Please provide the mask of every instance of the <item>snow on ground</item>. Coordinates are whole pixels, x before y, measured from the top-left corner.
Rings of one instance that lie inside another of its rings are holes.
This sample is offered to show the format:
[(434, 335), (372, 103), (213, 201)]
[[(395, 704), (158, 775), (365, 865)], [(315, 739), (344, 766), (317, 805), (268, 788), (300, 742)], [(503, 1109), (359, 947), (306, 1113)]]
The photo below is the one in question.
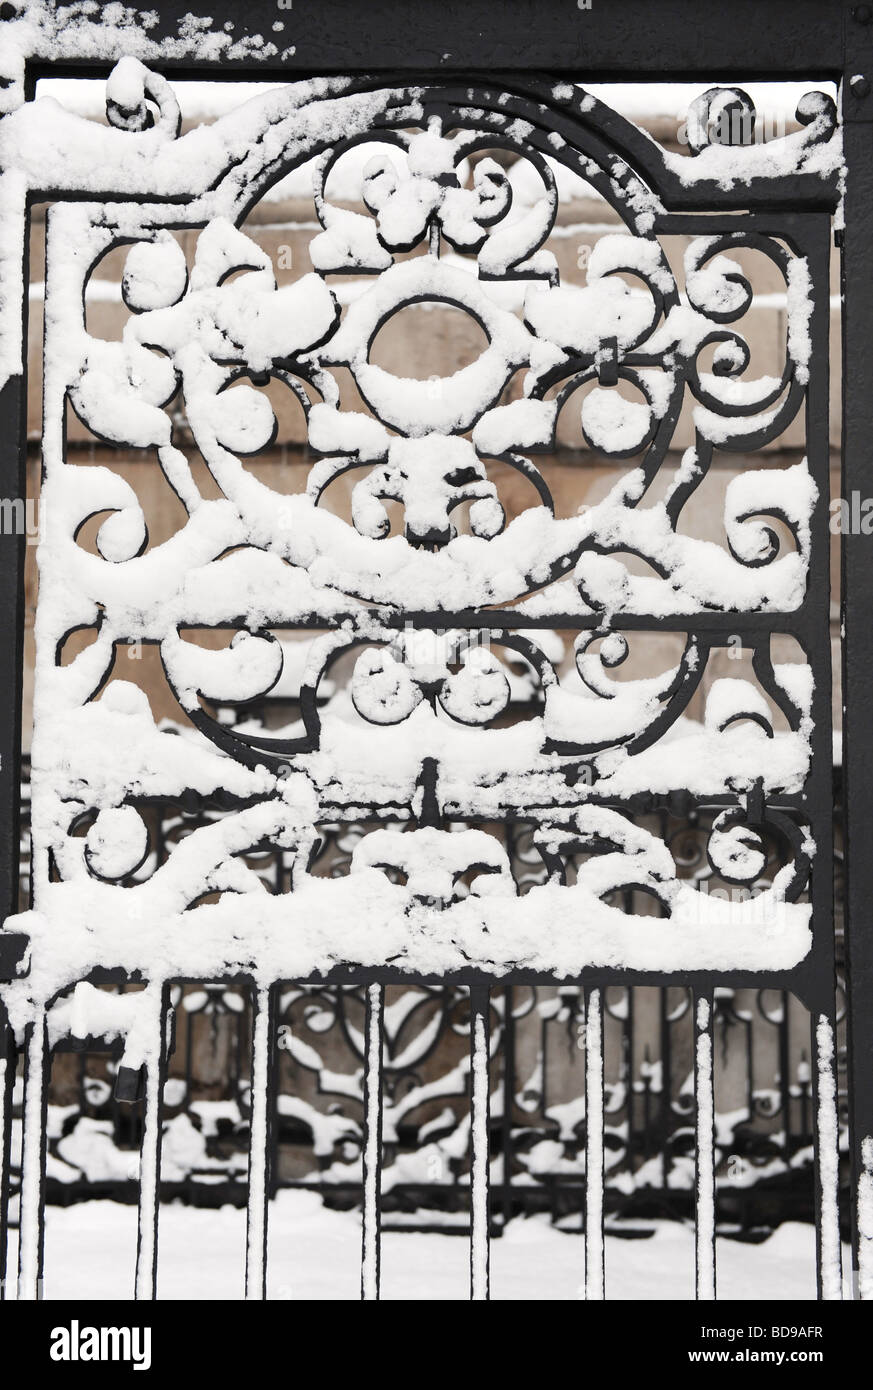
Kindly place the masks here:
[[(328, 1211), (314, 1192), (282, 1191), (272, 1205), (270, 1223), (269, 1295), (270, 1299), (353, 1300), (359, 1297), (361, 1233), (358, 1214)], [(114, 1299), (131, 1296), (136, 1238), (136, 1209), (105, 1201), (90, 1201), (66, 1209), (47, 1207), (45, 1296), (49, 1299)], [(160, 1298), (208, 1300), (242, 1298), (245, 1242), (245, 1212), (228, 1207), (213, 1211), (169, 1204), (160, 1212)], [(491, 1297), (496, 1300), (564, 1301), (581, 1299), (584, 1281), (584, 1250), (581, 1235), (558, 1232), (544, 1215), (515, 1220), (491, 1246)], [(814, 1227), (790, 1222), (759, 1246), (718, 1239), (718, 1292), (721, 1299), (809, 1300), (815, 1297)], [(634, 1223), (655, 1233), (648, 1239), (606, 1238), (607, 1297), (613, 1299), (692, 1299), (695, 1249), (691, 1228), (670, 1222)], [(382, 1237), (382, 1297), (393, 1301), (468, 1299), (469, 1243), (464, 1236), (389, 1232)], [(10, 1269), (14, 1269), (17, 1251), (10, 1249)]]

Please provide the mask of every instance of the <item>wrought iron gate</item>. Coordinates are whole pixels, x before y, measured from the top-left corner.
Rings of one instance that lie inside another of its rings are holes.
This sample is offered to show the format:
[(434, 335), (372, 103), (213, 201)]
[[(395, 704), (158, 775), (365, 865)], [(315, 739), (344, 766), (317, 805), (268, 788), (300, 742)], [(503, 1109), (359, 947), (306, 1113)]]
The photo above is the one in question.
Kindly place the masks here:
[[(48, 1077), (53, 1052), (75, 1037), (84, 1048), (119, 1047), (118, 1095), (143, 1102), (136, 1296), (155, 1296), (163, 1098), (172, 1038), (171, 988), (182, 981), (236, 982), (253, 998), (246, 1295), (264, 1297), (280, 998), (285, 984), (354, 986), (363, 991), (363, 1298), (378, 1297), (385, 989), (397, 982), (463, 988), (469, 1041), (471, 1297), (488, 1297), (492, 993), (504, 987), (572, 982), (585, 1001), (585, 1295), (604, 1297), (604, 991), (616, 984), (680, 985), (693, 993), (697, 1297), (715, 1297), (714, 991), (767, 986), (794, 994), (810, 1010), (819, 1294), (841, 1297), (835, 1047), (828, 531), (829, 262), (835, 217), (844, 201), (846, 498), (864, 482), (872, 287), (862, 240), (871, 202), (869, 7), (813, 4), (659, 5), (415, 5), (346, 6), (190, 13), (91, 12), (37, 1), (0, 7), (4, 492), (23, 501), (25, 256), (32, 205), (47, 201), (42, 512), (33, 757), (33, 908), (5, 922), (4, 1251), (14, 1058), (22, 1050), (26, 1075), (20, 1198), (19, 1297), (41, 1291)], [(863, 535), (845, 538), (851, 1085), (861, 1293), (869, 1293), (873, 953), (858, 929), (869, 895), (866, 703), (869, 570)], [(798, 106), (798, 131), (757, 143), (754, 106), (740, 86), (711, 87), (690, 107), (687, 153), (665, 151), (582, 84), (665, 73), (692, 79), (848, 75), (841, 106), (813, 87)], [(3, 902), (13, 909), (17, 882), (23, 538), (4, 537), (0, 580), (11, 638), (0, 723)], [(481, 329), (487, 344), (452, 374), (420, 381), (379, 365), (376, 338), (390, 319), (412, 305), (452, 307)], [(308, 269), (283, 276), (242, 224), (273, 183), (311, 161), (315, 223)], [(138, 496), (112, 468), (69, 461), (67, 412), (107, 445), (157, 459), (183, 518), (175, 535), (151, 547)], [(617, 474), (604, 500), (563, 517), (537, 464), (571, 412), (586, 441)], [(568, 283), (548, 245), (562, 198), (555, 166), (583, 180), (623, 221)], [(788, 323), (781, 376), (755, 376), (743, 330), (756, 257), (784, 282)], [(170, 79), (215, 74), (290, 81), (184, 136)], [(287, 399), (301, 408), (314, 461), (299, 493), (268, 485), (248, 462), (269, 444)], [(716, 899), (682, 876), (657, 819), (690, 808), (709, 816), (708, 861), (735, 895)], [(119, 648), (152, 643), (189, 726), (182, 735), (157, 726), (141, 690), (111, 675)], [(293, 634), (312, 637), (299, 686), (299, 720), (278, 734), (220, 713), (261, 699), (281, 678)], [(97, 337), (85, 313), (85, 285), (104, 256), (129, 245), (120, 288), (130, 315), (120, 342)], [(719, 454), (744, 460), (723, 496), (723, 545), (687, 533), (684, 510)], [(105, 126), (33, 94), (41, 74), (107, 73)], [(218, 797), (223, 813), (156, 855), (148, 809), (171, 799)], [(660, 677), (612, 678), (647, 633), (677, 635), (677, 660)], [(340, 823), (367, 824), (342, 878), (311, 873), (325, 835)], [(546, 880), (520, 894), (503, 837), (527, 827)], [(331, 172), (365, 143), (359, 210), (331, 196)], [(801, 430), (806, 460), (787, 468), (748, 461), (791, 429)], [(507, 723), (513, 663), (538, 693), (529, 716)], [(665, 461), (683, 410), (693, 409), (694, 443), (666, 479)], [(524, 161), (538, 193), (521, 214), (514, 207), (507, 163)], [(345, 722), (323, 704), (324, 686), (344, 664), (350, 673)], [(562, 679), (543, 631), (573, 635), (574, 671)], [(279, 854), (287, 880), (267, 893), (252, 860)], [(721, 651), (738, 654), (740, 677), (711, 677)], [(329, 508), (332, 486), (349, 475), (348, 509)], [(683, 717), (706, 688), (702, 725)]]

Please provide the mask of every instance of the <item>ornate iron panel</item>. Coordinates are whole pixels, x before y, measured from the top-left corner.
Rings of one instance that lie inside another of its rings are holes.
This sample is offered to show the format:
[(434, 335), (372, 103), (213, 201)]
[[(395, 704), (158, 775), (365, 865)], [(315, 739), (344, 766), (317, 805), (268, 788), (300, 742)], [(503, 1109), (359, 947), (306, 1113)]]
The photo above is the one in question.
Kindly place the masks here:
[[(815, 1219), (810, 1162), (814, 1139), (808, 1012), (783, 991), (718, 989), (715, 999), (716, 1208), (719, 1234), (756, 1242), (784, 1221)], [(495, 994), (490, 1147), (501, 1165), (492, 1178), (492, 1235), (517, 1213), (546, 1212), (562, 1230), (577, 1230), (584, 1205), (584, 1016), (579, 985), (509, 987)], [(688, 1221), (694, 1201), (693, 1052), (688, 990), (612, 986), (605, 999), (605, 1205), (610, 1233), (646, 1234), (652, 1216)], [(387, 1229), (424, 1231), (463, 1227), (468, 1220), (467, 1079), (463, 1072), (466, 992), (462, 986), (422, 987), (391, 986), (384, 1066), (382, 1212)], [(359, 1205), (363, 1090), (363, 991), (341, 986), (289, 986), (279, 998), (279, 1063), (275, 1096), (273, 1186), (318, 1190), (329, 1206), (345, 1209)], [(164, 1092), (162, 1194), (198, 1206), (245, 1205), (250, 1091), (247, 1060), (250, 1020), (246, 990), (213, 982), (170, 991), (177, 1031)], [(75, 1037), (56, 1046), (48, 1106), (47, 1201), (64, 1205), (101, 1197), (137, 1201), (138, 1108), (115, 1099), (113, 1083), (124, 1047), (120, 1037), (109, 1055), (94, 1055)], [(684, 873), (706, 891), (724, 896), (732, 890), (714, 875), (705, 854), (711, 824), (663, 818), (657, 832), (671, 844)], [(513, 877), (523, 892), (549, 875), (526, 827), (505, 827)], [(164, 861), (181, 835), (221, 810), (165, 807), (152, 826), (157, 862)], [(332, 877), (347, 874), (351, 854), (367, 825), (329, 829), (312, 871)], [(286, 890), (281, 852), (249, 861), (271, 890)], [(775, 857), (759, 888), (782, 866)], [(12, 1162), (13, 1191), (21, 1181), (19, 1164)], [(14, 1110), (16, 1130), (23, 1095), (17, 1089)], [(838, 1088), (845, 1108), (845, 1077)]]
[[(363, 1297), (378, 1297), (387, 987), (449, 985), (465, 999), (463, 1080), (470, 1102), (471, 1297), (488, 1297), (491, 1057), (503, 1015), (497, 987), (573, 986), (584, 1023), (586, 1296), (604, 1297), (605, 1033), (614, 986), (657, 985), (688, 991), (693, 1092), (683, 1100), (694, 1145), (698, 1297), (715, 1297), (714, 1020), (727, 990), (766, 988), (795, 995), (809, 1011), (820, 1293), (839, 1298), (828, 564), (828, 254), (844, 165), (835, 102), (814, 89), (799, 102), (797, 132), (756, 144), (753, 105), (741, 88), (710, 88), (688, 111), (688, 153), (666, 151), (561, 70), (552, 33), (542, 60), (551, 75), (481, 72), (306, 77), (184, 134), (167, 66), (258, 61), (249, 38), (232, 52), (209, 23), (171, 40), (82, 18), (61, 34), (53, 6), (7, 15), (0, 346), (11, 377), (5, 396), (21, 463), (23, 256), (31, 202), (46, 199), (43, 474), (32, 787), (33, 907), (4, 926), (10, 1044), (26, 1054), (18, 1291), (33, 1298), (41, 1288), (46, 1094), (51, 1053), (69, 1040), (120, 1047), (118, 1095), (143, 1100), (136, 1295), (154, 1296), (164, 1093), (172, 1031), (171, 991), (182, 981), (245, 987), (252, 997), (246, 1294), (264, 1297), (279, 1037), (297, 990), (342, 985), (362, 991), (363, 1017), (352, 1026), (363, 1067)], [(379, 332), (410, 305), (454, 309), (480, 328), (486, 346), (451, 373), (421, 381), (379, 364)], [(311, 270), (283, 275), (243, 223), (279, 178), (312, 164)], [(117, 471), (69, 457), (65, 431), (70, 411), (106, 446), (144, 451), (180, 504), (177, 533), (152, 546), (137, 493)], [(572, 280), (561, 279), (549, 241), (562, 205), (556, 166), (586, 183), (621, 219)], [(107, 78), (105, 126), (32, 95), (19, 44), (32, 63), (120, 59)], [(571, 427), (613, 472), (605, 498), (563, 516), (536, 461)], [(756, 376), (744, 330), (754, 262), (779, 275), (787, 300), (781, 374)], [(257, 473), (283, 393), (303, 411), (312, 460), (303, 491), (278, 490)], [(158, 726), (141, 689), (112, 675), (119, 648), (154, 645), (186, 722), (180, 731)], [(282, 678), (293, 634), (313, 636), (299, 683), (299, 720), (279, 733), (220, 712), (263, 700)], [(119, 341), (100, 338), (86, 315), (85, 288), (104, 256), (129, 245), (120, 287), (129, 314)], [(707, 826), (707, 862), (737, 893), (715, 898), (685, 873), (665, 830), (668, 813), (691, 813)], [(720, 499), (723, 544), (688, 533), (686, 506), (723, 456), (744, 461)], [(149, 806), (215, 796), (222, 806), (162, 855), (149, 840)], [(312, 872), (325, 837), (341, 822), (373, 822), (339, 878)], [(647, 634), (676, 634), (677, 660), (658, 676), (614, 677)], [(331, 172), (366, 144), (358, 209), (331, 197)], [(527, 826), (543, 878), (522, 892), (505, 841)], [(791, 426), (803, 434), (803, 462), (749, 467), (749, 456), (779, 442)], [(522, 160), (538, 196), (519, 214), (506, 168)], [(692, 411), (694, 442), (678, 463), (668, 457), (682, 412)], [(522, 666), (535, 697), (526, 713), (511, 710), (513, 667)], [(282, 858), (280, 891), (267, 892), (256, 862), (266, 853)], [(550, 656), (553, 629), (571, 635), (570, 671)], [(324, 692), (343, 665), (351, 672), (340, 713)], [(738, 654), (742, 676), (718, 676), (718, 653)], [(462, 70), (482, 64), (460, 27)], [(233, 635), (227, 645), (197, 639), (204, 629)], [(341, 479), (351, 483), (347, 511), (334, 500)], [(780, 868), (761, 880), (775, 845)]]

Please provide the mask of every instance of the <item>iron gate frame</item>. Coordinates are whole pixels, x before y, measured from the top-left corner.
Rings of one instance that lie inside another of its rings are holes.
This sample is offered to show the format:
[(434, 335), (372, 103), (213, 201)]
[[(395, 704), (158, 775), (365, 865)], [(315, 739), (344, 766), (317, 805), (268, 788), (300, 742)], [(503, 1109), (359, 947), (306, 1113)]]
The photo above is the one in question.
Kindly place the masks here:
[[(871, 471), (864, 454), (873, 430), (873, 386), (868, 325), (873, 324), (873, 281), (865, 239), (873, 222), (873, 16), (869, 6), (811, 0), (738, 0), (729, 8), (686, 0), (625, 0), (584, 9), (568, 0), (503, 5), (491, 0), (446, 0), (442, 5), (379, 0), (364, 13), (352, 0), (325, 0), (317, 5), (300, 3), (282, 14), (286, 40), (297, 40), (293, 54), (212, 61), (149, 56), (149, 66), (179, 80), (213, 75), (235, 80), (370, 73), (373, 86), (403, 86), (410, 72), (442, 88), (485, 79), (535, 95), (537, 75), (571, 74), (576, 81), (642, 81), (656, 77), (690, 81), (809, 78), (842, 82), (846, 217), (841, 239), (844, 314), (843, 496), (869, 489)], [(864, 928), (873, 896), (873, 811), (864, 793), (873, 783), (873, 740), (866, 726), (869, 681), (873, 678), (873, 633), (867, 620), (873, 600), (873, 576), (862, 535), (843, 536), (843, 663), (846, 753), (846, 832), (850, 1122), (854, 1189), (859, 1198), (873, 1190), (873, 934)], [(24, 536), (0, 548), (0, 607), (9, 637), (10, 658), (0, 676), (0, 903), (11, 916), (16, 907), (24, 610)], [(807, 800), (820, 852), (811, 876), (815, 946), (802, 966), (767, 980), (798, 993), (812, 1009), (833, 1020), (833, 937), (828, 826), (831, 802), (829, 687), (821, 681), (814, 696), (816, 734)], [(384, 970), (340, 969), (318, 981), (360, 985), (368, 991), (364, 1207), (365, 1297), (378, 1297), (378, 1183), (380, 1128), (378, 1065), (382, 988), (411, 979), (404, 971)], [(827, 536), (814, 532), (805, 604), (794, 614), (757, 615), (738, 624), (736, 614), (713, 614), (696, 629), (715, 640), (741, 625), (745, 639), (762, 640), (772, 631), (795, 633), (819, 675), (830, 670)], [(829, 254), (832, 203), (798, 177), (783, 181), (779, 207), (750, 198), (742, 225), (784, 237), (788, 230), (823, 271)], [(700, 1034), (711, 1041), (712, 986), (760, 986), (760, 972), (644, 972), (595, 969), (582, 973), (590, 1025), (599, 1027), (601, 991), (611, 983), (691, 987)], [(0, 488), (8, 498), (26, 499), (26, 377), (23, 371), (0, 392)], [(147, 1078), (145, 1147), (152, 1144), (150, 1195), (142, 1204), (137, 1295), (155, 1295), (161, 1075)], [(124, 50), (94, 57), (81, 33), (66, 48), (62, 32), (50, 61), (37, 40), (24, 75), (28, 99), (43, 75), (105, 76)], [(473, 1133), (487, 1131), (488, 1086), (474, 1062), (487, 1044), (489, 976), (465, 971), (447, 978), (470, 988)], [(486, 1249), (486, 1259), (473, 1260), (472, 1297), (487, 1298), (487, 1155), (474, 1146), (472, 1178), (473, 1248)], [(688, 232), (696, 211), (719, 211), (719, 192), (714, 187), (684, 190), (677, 182), (664, 194), (673, 211), (656, 223), (659, 234)], [(250, 1203), (247, 1285), (252, 1296), (264, 1296), (267, 1178), (265, 1159), (260, 1202)], [(231, 0), (209, 5), (214, 28), (232, 21), (242, 33), (264, 33), (276, 16), (275, 4), (253, 0), (242, 20)], [(588, 1297), (603, 1297), (602, 1215), (592, 1211), (586, 1224)], [(814, 376), (808, 410), (810, 445), (827, 451), (827, 374)], [(255, 1018), (255, 1064), (269, 1065), (268, 1039), (277, 986), (261, 993)], [(860, 1292), (873, 1297), (873, 1273), (863, 1279), (864, 1245), (873, 1239), (853, 1203), (853, 1263)], [(174, 32), (189, 3), (162, 3), (154, 39)], [(707, 1217), (699, 1223), (700, 1297), (714, 1297), (700, 1243), (715, 1240)], [(698, 1156), (701, 1203), (712, 1204), (712, 1151)], [(827, 358), (827, 306), (813, 310), (814, 351)], [(268, 1152), (266, 1090), (252, 1124), (253, 1144)], [(816, 1180), (819, 1295), (839, 1296), (821, 1285), (822, 1174)], [(12, 973), (24, 944), (2, 939), (4, 975)], [(521, 970), (501, 976), (502, 984), (552, 982), (552, 977)], [(460, 626), (491, 626), (480, 611), (455, 616)], [(602, 1096), (602, 1074), (589, 1066), (586, 1089)], [(31, 189), (27, 204), (69, 194)], [(2, 5), (0, 25), (16, 21), (21, 7)], [(8, 1114), (14, 1069), (7, 1064), (4, 1094)], [(424, 628), (442, 615), (416, 613), (410, 619)], [(702, 1104), (712, 1080), (696, 1078)], [(687, 630), (688, 621), (666, 619), (663, 627)], [(625, 618), (619, 625), (629, 630), (652, 624)], [(749, 63), (747, 35), (755, 33), (754, 61)], [(443, 983), (447, 976), (422, 977), (421, 983)]]

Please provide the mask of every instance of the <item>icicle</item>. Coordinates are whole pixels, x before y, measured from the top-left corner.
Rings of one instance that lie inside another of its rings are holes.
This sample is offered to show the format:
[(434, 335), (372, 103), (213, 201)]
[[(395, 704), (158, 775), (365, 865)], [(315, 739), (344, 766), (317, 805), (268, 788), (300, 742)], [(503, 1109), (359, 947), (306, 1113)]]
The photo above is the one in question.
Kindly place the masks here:
[(272, 1037), (272, 991), (268, 985), (258, 988), (254, 1017), (252, 1052), (248, 1183), (246, 1267), (245, 1293), (248, 1300), (260, 1300), (266, 1298), (266, 1254), (268, 1202), (268, 1176), (270, 1112), (272, 1101), (270, 1082)]
[(697, 1000), (696, 1019), (695, 1081), (696, 1127), (696, 1299), (713, 1301), (716, 1297), (714, 1148), (714, 1113), (712, 1023), (712, 1010), (709, 998), (701, 998)]
[(842, 1276), (838, 1202), (839, 1158), (834, 1031), (830, 1020), (823, 1013), (818, 1020), (815, 1037), (818, 1087), (817, 1102), (817, 1146), (819, 1194), (819, 1249), (821, 1297), (826, 1300), (840, 1300), (842, 1296)]
[(365, 1111), (365, 1138), (363, 1159), (362, 1297), (363, 1301), (376, 1301), (379, 1297), (380, 1267), (380, 1207), (382, 1127), (382, 1049), (383, 1027), (383, 987), (372, 983), (367, 990), (365, 1034), (364, 1103)]
[(471, 1300), (486, 1301), (489, 1297), (489, 1234), (488, 1211), (489, 1167), (489, 995), (487, 987), (471, 987), (471, 1133), (472, 1155), (471, 1178)]
[(603, 1212), (604, 1159), (603, 1147), (604, 1125), (603, 1098), (603, 1047), (601, 993), (599, 989), (592, 989), (587, 1001), (585, 1041), (586, 1049), (586, 1149), (585, 1220), (585, 1300), (601, 1300), (605, 1298), (605, 1278)]

